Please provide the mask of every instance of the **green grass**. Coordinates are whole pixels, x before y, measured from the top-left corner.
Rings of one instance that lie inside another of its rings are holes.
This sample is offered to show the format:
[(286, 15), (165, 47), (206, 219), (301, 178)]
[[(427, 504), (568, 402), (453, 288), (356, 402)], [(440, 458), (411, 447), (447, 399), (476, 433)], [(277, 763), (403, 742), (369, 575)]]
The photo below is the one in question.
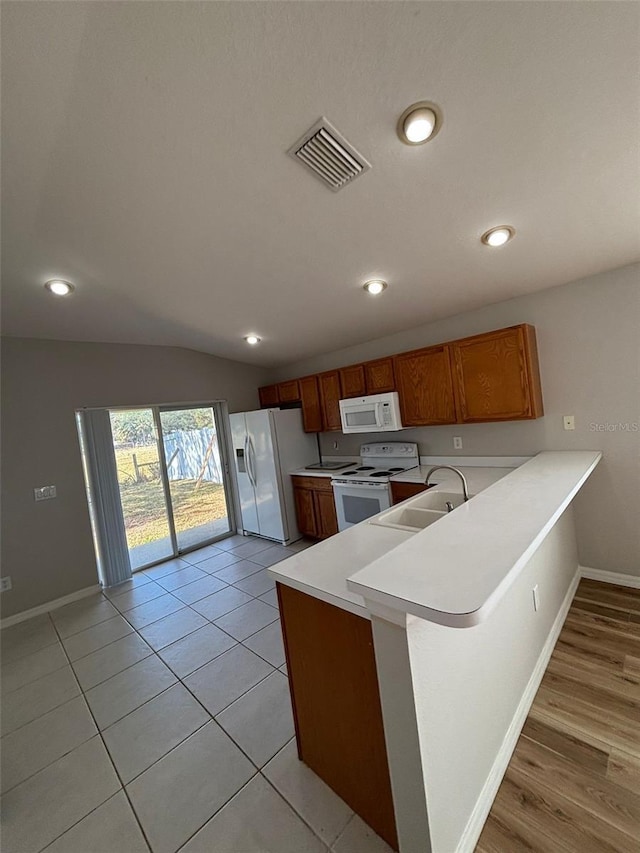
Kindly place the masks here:
[[(115, 451), (128, 546), (131, 548), (149, 543), (169, 535), (162, 484), (160, 479), (157, 450), (155, 446)], [(169, 481), (176, 527), (178, 532), (201, 526), (227, 515), (224, 489), (221, 484), (202, 481), (198, 486), (193, 478), (177, 481)], [(132, 454), (135, 453), (139, 465), (148, 462), (157, 463), (142, 469), (144, 475), (148, 480), (136, 483)]]

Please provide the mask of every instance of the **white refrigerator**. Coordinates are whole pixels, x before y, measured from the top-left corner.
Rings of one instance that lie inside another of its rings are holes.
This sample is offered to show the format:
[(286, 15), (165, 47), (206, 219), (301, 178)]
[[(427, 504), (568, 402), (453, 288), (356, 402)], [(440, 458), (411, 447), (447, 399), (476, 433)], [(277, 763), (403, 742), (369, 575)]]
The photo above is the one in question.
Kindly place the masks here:
[(297, 528), (293, 490), (290, 473), (318, 460), (319, 456), (316, 435), (303, 432), (301, 411), (297, 409), (267, 409), (230, 415), (233, 455), (244, 531), (286, 544), (302, 538)]

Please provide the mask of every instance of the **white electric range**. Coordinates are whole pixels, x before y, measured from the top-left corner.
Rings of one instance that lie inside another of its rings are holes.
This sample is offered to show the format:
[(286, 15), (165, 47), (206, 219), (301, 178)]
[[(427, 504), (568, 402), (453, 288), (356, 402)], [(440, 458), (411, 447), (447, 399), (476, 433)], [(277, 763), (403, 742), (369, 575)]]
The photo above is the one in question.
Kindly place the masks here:
[(391, 477), (398, 473), (419, 466), (418, 444), (405, 442), (384, 442), (386, 443), (362, 445), (360, 449), (361, 462), (331, 475), (339, 530), (343, 530), (377, 514), (391, 506)]

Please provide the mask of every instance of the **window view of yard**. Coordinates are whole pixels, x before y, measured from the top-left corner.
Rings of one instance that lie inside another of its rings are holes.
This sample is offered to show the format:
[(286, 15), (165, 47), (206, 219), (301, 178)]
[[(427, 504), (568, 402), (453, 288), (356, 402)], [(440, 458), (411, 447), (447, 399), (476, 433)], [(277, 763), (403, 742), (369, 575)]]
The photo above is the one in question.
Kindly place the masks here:
[[(172, 507), (179, 548), (185, 548), (228, 531), (228, 515), (212, 408), (160, 412)], [(134, 568), (172, 554), (169, 525), (153, 412), (149, 409), (110, 412), (117, 469), (128, 546)]]

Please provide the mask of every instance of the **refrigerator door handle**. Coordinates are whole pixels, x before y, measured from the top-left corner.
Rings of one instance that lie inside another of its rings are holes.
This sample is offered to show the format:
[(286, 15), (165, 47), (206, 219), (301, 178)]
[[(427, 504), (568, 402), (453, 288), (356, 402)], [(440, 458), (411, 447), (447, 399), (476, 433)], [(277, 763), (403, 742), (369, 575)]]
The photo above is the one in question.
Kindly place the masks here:
[(245, 436), (244, 443), (244, 455), (246, 472), (248, 476), (250, 482), (252, 486), (255, 486), (252, 475), (250, 463), (249, 452), (249, 440), (248, 436)]
[(248, 439), (249, 456), (248, 459), (248, 467), (251, 473), (250, 475), (252, 482), (255, 488), (257, 485), (256, 471), (255, 464), (255, 452), (253, 444), (250, 436)]

